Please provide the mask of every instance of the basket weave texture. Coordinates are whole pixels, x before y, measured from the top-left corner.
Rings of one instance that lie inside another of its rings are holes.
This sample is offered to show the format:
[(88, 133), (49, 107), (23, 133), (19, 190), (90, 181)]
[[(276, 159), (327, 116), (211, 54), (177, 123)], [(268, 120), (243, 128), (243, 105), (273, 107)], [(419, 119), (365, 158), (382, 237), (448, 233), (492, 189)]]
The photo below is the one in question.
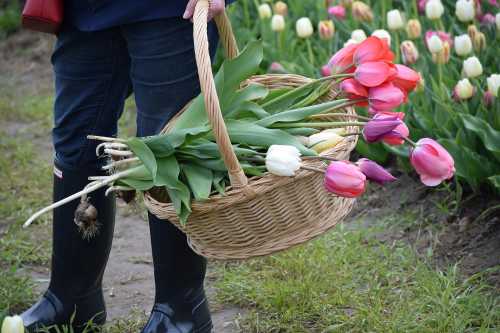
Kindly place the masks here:
[[(351, 211), (355, 199), (342, 198), (327, 192), (323, 186), (324, 176), (316, 172), (302, 169), (293, 177), (281, 177), (270, 174), (248, 179), (243, 174), (232, 149), (224, 124), (215, 90), (208, 52), (208, 44), (206, 32), (206, 17), (209, 3), (205, 0), (200, 0), (197, 5), (194, 18), (194, 39), (201, 86), (210, 121), (214, 130), (214, 134), (229, 172), (232, 186), (226, 190), (225, 195), (214, 194), (208, 200), (193, 202), (191, 214), (186, 225), (181, 225), (173, 206), (161, 191), (156, 190), (145, 193), (144, 198), (146, 206), (151, 213), (162, 219), (167, 219), (187, 235), (189, 246), (197, 253), (208, 258), (219, 259), (243, 259), (271, 254), (305, 242), (326, 232), (342, 220)], [(260, 83), (271, 89), (286, 87), (295, 87), (310, 82), (310, 79), (296, 75), (262, 75), (253, 77), (247, 83)], [(238, 54), (236, 44), (227, 15), (223, 14), (215, 19), (228, 57), (232, 58)], [(356, 145), (357, 136), (347, 136), (340, 144), (322, 154), (341, 160), (349, 158), (350, 153)], [(307, 160), (304, 164), (325, 170), (326, 163), (316, 160)], [(335, 99), (337, 92), (333, 89), (323, 98), (323, 102)], [(163, 130), (168, 132), (177, 117), (174, 117)], [(352, 108), (346, 108), (346, 115), (355, 113)], [(356, 132), (357, 128), (346, 128), (349, 133)], [(230, 165), (235, 159), (237, 165)]]

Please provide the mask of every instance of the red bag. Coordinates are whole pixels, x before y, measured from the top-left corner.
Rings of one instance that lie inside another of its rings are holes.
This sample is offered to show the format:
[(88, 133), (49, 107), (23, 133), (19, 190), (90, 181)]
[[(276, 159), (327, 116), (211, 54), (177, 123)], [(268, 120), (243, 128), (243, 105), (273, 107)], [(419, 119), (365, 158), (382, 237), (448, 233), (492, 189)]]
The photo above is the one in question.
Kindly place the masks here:
[(63, 0), (27, 0), (22, 13), (22, 23), (23, 27), (28, 29), (47, 33), (56, 34), (60, 27), (63, 20)]

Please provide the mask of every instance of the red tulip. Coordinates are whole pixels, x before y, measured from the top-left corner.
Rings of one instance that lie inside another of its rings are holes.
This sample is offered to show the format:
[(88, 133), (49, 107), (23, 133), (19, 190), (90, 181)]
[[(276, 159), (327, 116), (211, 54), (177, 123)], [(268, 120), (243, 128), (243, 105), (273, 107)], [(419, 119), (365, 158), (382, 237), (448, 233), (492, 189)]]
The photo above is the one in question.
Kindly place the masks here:
[(358, 197), (365, 191), (366, 181), (366, 177), (357, 166), (346, 161), (334, 161), (336, 162), (331, 162), (326, 171), (324, 185), (327, 190), (340, 196), (351, 198)]
[(381, 166), (374, 162), (370, 160), (365, 158), (361, 158), (357, 163), (359, 167), (361, 172), (366, 176), (368, 180), (373, 181), (381, 185), (383, 185), (388, 182), (391, 182), (397, 179)]
[(393, 84), (408, 93), (414, 90), (420, 80), (420, 76), (419, 73), (408, 67), (400, 64), (396, 64), (395, 66), (397, 70), (397, 74), (392, 81)]
[(367, 122), (363, 129), (363, 136), (366, 142), (371, 143), (380, 141), (384, 139), (387, 135), (397, 136), (398, 133), (394, 132), (397, 127), (404, 123), (396, 116), (389, 116), (380, 114), (376, 114), (369, 122)]
[(348, 69), (353, 65), (353, 56), (359, 44), (350, 44), (343, 48), (333, 55), (328, 64), (332, 69), (333, 73), (342, 73)]
[(452, 178), (455, 172), (454, 161), (451, 155), (438, 143), (436, 141), (429, 138), (423, 138), (416, 143), (416, 147), (410, 151), (410, 161), (416, 171), (420, 176), (421, 182), (428, 186), (437, 186), (444, 180)]
[(341, 82), (340, 88), (346, 93), (347, 97), (347, 98), (355, 100), (356, 99), (366, 99), (364, 100), (359, 102), (355, 105), (363, 106), (367, 106), (368, 102), (366, 98), (368, 97), (368, 91), (365, 86), (364, 86), (357, 81), (351, 78), (350, 78)]
[(395, 66), (391, 64), (381, 61), (375, 61), (371, 62), (366, 62), (359, 65), (356, 69), (354, 73), (354, 78), (363, 85), (367, 87), (376, 87), (397, 75), (397, 71)]
[(357, 65), (367, 62), (376, 61), (384, 61), (391, 62), (394, 58), (394, 54), (390, 50), (387, 41), (374, 36), (370, 36), (358, 45), (353, 57), (354, 63)]
[(368, 96), (370, 107), (378, 111), (389, 111), (397, 107), (405, 101), (405, 93), (399, 88), (390, 82), (386, 82), (379, 86), (375, 87), (369, 89), (369, 96)]
[(328, 8), (328, 14), (340, 20), (341, 20), (345, 19), (346, 13), (346, 8), (340, 5), (336, 5)]

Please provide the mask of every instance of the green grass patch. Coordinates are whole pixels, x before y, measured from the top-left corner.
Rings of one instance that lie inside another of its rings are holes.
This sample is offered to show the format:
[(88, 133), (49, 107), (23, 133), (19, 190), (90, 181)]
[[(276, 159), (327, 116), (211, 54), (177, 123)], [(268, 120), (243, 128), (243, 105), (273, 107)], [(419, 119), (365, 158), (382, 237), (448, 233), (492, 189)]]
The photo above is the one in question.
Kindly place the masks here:
[(402, 243), (385, 244), (373, 239), (373, 230), (347, 230), (341, 227), (317, 240), (287, 252), (238, 264), (221, 265), (218, 272), (221, 277), (216, 283), (218, 301), (251, 308), (250, 314), (243, 324), (246, 332), (451, 332), (498, 332), (500, 328), (500, 304), (487, 286), (479, 280), (462, 280), (454, 266), (444, 272), (437, 270), (417, 257), (414, 251), (407, 245)]
[(7, 5), (4, 8), (0, 8), (0, 38), (4, 38), (9, 34), (16, 31), (20, 28), (21, 23), (20, 19), (21, 13), (20, 7), (18, 1), (8, 1)]

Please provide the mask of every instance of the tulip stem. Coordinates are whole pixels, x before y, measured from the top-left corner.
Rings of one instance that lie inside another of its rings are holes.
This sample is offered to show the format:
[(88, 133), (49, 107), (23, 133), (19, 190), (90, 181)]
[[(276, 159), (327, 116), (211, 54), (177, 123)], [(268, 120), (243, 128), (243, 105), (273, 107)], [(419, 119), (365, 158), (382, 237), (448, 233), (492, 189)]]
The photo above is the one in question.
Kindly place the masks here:
[(88, 134), (87, 139), (91, 140), (95, 140), (109, 142), (118, 142), (125, 143), (126, 141), (127, 140), (118, 138), (101, 136), (93, 135), (89, 135)]
[(407, 137), (403, 137), (404, 140), (408, 142), (408, 143), (414, 147), (418, 146), (417, 145), (416, 143)]
[(314, 56), (311, 45), (310, 39), (308, 38), (306, 38), (307, 50), (308, 50), (309, 60), (311, 64), (312, 65), (314, 66), (315, 61)]
[(275, 124), (270, 128), (299, 128), (303, 127), (314, 128), (327, 128), (334, 127), (357, 126), (363, 126), (367, 123), (365, 122), (304, 122), (300, 123), (287, 123)]
[(320, 114), (314, 115), (307, 117), (310, 119), (323, 119), (323, 118), (327, 119), (330, 117), (340, 117), (355, 118), (369, 121), (372, 119), (371, 118), (359, 115), (354, 114), (338, 113), (323, 113), (325, 114)]
[(325, 173), (325, 170), (320, 169), (318, 168), (307, 166), (302, 165), (301, 168), (307, 170), (312, 171), (323, 174)]

